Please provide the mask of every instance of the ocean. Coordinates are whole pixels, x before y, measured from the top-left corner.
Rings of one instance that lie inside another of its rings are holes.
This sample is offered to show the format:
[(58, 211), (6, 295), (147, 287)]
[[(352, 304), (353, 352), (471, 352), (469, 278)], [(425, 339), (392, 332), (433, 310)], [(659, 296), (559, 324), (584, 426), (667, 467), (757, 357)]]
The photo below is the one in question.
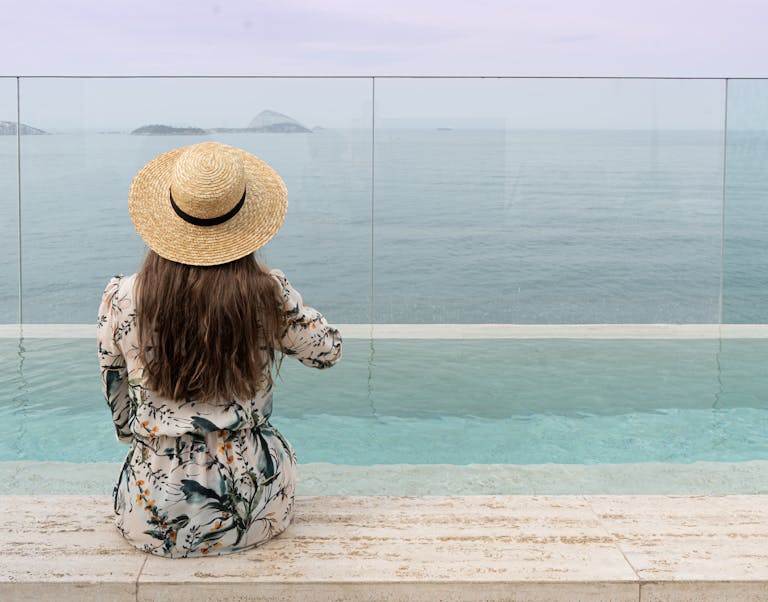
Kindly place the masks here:
[[(739, 132), (730, 137), (724, 196), (723, 131), (625, 130), (407, 129), (379, 128), (374, 137), (369, 129), (322, 129), (310, 134), (221, 134), (214, 136), (140, 136), (92, 132), (21, 137), (21, 204), (23, 321), (41, 323), (93, 323), (100, 294), (110, 275), (136, 271), (146, 248), (133, 230), (127, 210), (127, 194), (133, 175), (146, 161), (168, 149), (212, 139), (246, 149), (263, 158), (281, 174), (289, 191), (289, 210), (283, 230), (260, 253), (261, 261), (283, 270), (305, 299), (337, 323), (714, 323), (722, 318), (724, 322), (767, 322), (765, 241), (768, 139), (764, 134)], [(0, 324), (18, 321), (16, 143), (14, 135), (0, 138)]]

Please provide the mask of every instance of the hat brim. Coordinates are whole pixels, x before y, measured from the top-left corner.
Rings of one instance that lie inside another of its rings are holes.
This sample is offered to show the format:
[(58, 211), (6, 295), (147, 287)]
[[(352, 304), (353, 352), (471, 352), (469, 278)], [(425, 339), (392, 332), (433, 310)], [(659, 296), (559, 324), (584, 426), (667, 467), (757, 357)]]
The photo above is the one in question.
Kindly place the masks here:
[(280, 176), (262, 160), (240, 149), (236, 149), (242, 156), (246, 180), (246, 199), (238, 213), (225, 222), (214, 226), (200, 226), (189, 223), (177, 215), (170, 202), (171, 175), (175, 161), (188, 147), (183, 147), (166, 152), (146, 164), (135, 176), (129, 191), (129, 210), (135, 229), (150, 248), (163, 258), (188, 265), (205, 266), (223, 264), (248, 255), (264, 245), (275, 236), (283, 224), (287, 209), (287, 190)]

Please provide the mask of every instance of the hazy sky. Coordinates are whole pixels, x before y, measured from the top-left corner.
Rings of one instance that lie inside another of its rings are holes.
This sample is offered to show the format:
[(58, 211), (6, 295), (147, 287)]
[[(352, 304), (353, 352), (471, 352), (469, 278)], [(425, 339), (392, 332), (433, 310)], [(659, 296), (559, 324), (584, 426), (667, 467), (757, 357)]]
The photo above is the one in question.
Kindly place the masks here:
[(768, 76), (768, 37), (765, 30), (768, 19), (768, 1), (759, 0), (392, 0), (374, 2), (363, 0), (208, 0), (10, 0), (3, 5), (3, 35), (0, 39), (0, 75), (388, 75), (479, 75)]

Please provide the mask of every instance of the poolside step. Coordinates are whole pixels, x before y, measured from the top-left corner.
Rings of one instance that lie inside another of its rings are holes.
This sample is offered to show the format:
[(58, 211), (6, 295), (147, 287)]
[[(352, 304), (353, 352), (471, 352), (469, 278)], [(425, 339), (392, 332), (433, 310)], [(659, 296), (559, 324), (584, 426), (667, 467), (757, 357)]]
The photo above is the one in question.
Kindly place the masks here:
[(109, 498), (102, 496), (42, 496), (0, 495), (0, 600), (144, 600), (148, 601), (269, 600), (611, 600), (736, 600), (743, 602), (768, 600), (768, 496), (504, 496), (392, 497), (334, 496), (296, 498), (296, 520), (285, 533), (259, 548), (237, 555), (215, 558), (172, 560), (147, 556), (128, 545), (113, 528)]

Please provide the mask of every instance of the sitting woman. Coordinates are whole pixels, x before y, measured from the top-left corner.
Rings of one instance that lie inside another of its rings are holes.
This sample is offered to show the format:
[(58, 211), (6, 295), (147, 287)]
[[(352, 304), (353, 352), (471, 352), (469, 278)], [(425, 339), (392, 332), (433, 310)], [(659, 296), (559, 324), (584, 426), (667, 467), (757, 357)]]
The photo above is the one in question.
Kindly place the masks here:
[(165, 152), (144, 166), (135, 177), (129, 193), (129, 208), (133, 224), (150, 249), (138, 274), (111, 279), (104, 292), (98, 318), (98, 342), (103, 391), (110, 408), (118, 440), (131, 445), (113, 493), (117, 528), (135, 547), (160, 556), (177, 557), (229, 554), (259, 545), (285, 530), (292, 519), (296, 474), (295, 451), (271, 423), (273, 374), (285, 353), (316, 369), (330, 367), (341, 358), (342, 338), (317, 310), (307, 307), (281, 271), (260, 266), (252, 253), (273, 238), (283, 223), (287, 206), (287, 191), (279, 175), (258, 158), (242, 150), (216, 143), (204, 143)]

